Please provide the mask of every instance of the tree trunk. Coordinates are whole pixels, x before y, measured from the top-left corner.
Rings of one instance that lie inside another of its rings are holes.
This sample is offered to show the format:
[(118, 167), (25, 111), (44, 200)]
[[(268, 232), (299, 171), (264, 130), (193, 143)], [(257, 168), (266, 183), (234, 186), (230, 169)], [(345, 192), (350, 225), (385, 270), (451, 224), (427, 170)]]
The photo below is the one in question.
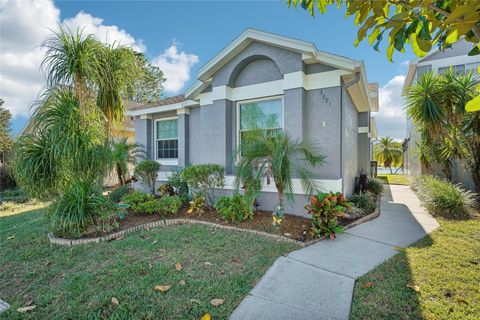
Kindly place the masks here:
[(117, 164), (115, 165), (118, 178), (119, 181), (122, 186), (125, 184), (125, 180), (124, 182), (122, 171), (119, 165)]
[(285, 197), (284, 195), (283, 188), (279, 187), (276, 183), (276, 187), (278, 191), (279, 205), (280, 205), (282, 214), (284, 213), (285, 203)]

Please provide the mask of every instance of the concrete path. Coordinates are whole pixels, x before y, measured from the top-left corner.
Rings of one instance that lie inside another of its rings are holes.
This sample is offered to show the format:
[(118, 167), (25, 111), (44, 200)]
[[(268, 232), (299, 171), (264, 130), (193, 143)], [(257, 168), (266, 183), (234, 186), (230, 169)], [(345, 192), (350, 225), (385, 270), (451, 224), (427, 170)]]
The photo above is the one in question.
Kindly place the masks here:
[(422, 208), (419, 200), (408, 186), (387, 186), (380, 205), (380, 216), (373, 220), (350, 229), (333, 241), (322, 241), (291, 253), (286, 257), (280, 257), (266, 273), (250, 293), (233, 312), (230, 319), (234, 320), (255, 319), (271, 320), (292, 319), (348, 319), (356, 279), (399, 252), (395, 247), (406, 247), (419, 240), (439, 226), (436, 220)]

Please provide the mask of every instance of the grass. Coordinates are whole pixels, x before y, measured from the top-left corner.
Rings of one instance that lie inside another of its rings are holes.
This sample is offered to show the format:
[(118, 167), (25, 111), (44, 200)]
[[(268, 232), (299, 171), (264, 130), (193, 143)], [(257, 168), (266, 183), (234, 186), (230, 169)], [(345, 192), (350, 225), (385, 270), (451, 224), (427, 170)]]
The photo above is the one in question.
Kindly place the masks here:
[[(357, 281), (352, 306), (351, 319), (448, 319), (475, 320), (480, 318), (480, 219), (458, 221), (439, 220), (441, 227), (411, 247), (404, 250)], [(408, 287), (408, 283), (419, 287), (418, 293)], [(365, 285), (370, 282), (374, 284), (370, 287)]]
[[(33, 211), (0, 218), (0, 235), (2, 251), (0, 259), (0, 297), (13, 305), (9, 310), (0, 315), (0, 319), (92, 319), (96, 318), (125, 319), (198, 319), (205, 313), (211, 313), (214, 319), (226, 319), (240, 301), (251, 289), (277, 257), (298, 248), (296, 245), (249, 234), (223, 230), (214, 230), (210, 227), (198, 225), (178, 225), (163, 229), (151, 229), (129, 235), (122, 240), (103, 243), (66, 247), (51, 245), (47, 238), (47, 226), (43, 216), (43, 208)], [(30, 304), (37, 307), (28, 313), (18, 313), (16, 309)], [(171, 285), (170, 291), (163, 293), (153, 289), (157, 285)], [(214, 307), (209, 302), (214, 298), (225, 299), (223, 305)], [(184, 267), (177, 272), (174, 267), (177, 261)], [(112, 297), (118, 298), (119, 306), (111, 304)], [(186, 285), (180, 285), (179, 280), (185, 280)]]
[(400, 185), (409, 185), (409, 181), (407, 177), (405, 175), (401, 174), (379, 174), (377, 177), (385, 183), (387, 184)]

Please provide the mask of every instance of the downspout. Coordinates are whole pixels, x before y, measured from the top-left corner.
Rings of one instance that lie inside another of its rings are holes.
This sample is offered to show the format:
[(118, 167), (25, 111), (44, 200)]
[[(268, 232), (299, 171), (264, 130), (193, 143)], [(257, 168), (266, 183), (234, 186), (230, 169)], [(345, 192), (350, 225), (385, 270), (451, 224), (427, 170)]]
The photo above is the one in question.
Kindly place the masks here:
[(341, 85), (340, 102), (341, 111), (340, 116), (340, 151), (341, 149), (340, 156), (340, 164), (341, 162), (340, 171), (340, 176), (342, 179), (342, 194), (344, 190), (344, 179), (343, 175), (344, 171), (343, 167), (344, 165), (343, 157), (344, 153), (344, 145), (343, 140), (344, 134), (343, 130), (344, 126), (343, 124), (345, 108), (344, 109), (343, 96), (344, 90), (348, 89), (351, 86), (359, 82), (360, 78), (360, 72), (356, 72), (355, 75), (354, 79), (348, 82)]

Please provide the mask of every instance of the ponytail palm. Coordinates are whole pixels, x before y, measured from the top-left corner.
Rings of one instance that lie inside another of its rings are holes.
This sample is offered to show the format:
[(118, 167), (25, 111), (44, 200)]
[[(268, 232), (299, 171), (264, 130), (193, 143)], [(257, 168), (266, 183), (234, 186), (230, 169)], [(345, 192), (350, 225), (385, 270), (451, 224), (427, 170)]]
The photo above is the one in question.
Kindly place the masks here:
[(268, 185), (272, 179), (277, 189), (279, 204), (284, 211), (286, 199), (290, 204), (294, 203), (294, 188), (293, 179), (297, 177), (300, 181), (303, 189), (307, 194), (313, 194), (317, 192), (317, 187), (312, 179), (314, 175), (312, 169), (323, 164), (325, 156), (321, 154), (319, 147), (315, 144), (308, 140), (299, 141), (293, 139), (286, 133), (282, 131), (258, 130), (248, 131), (248, 138), (242, 137), (243, 142), (240, 148), (239, 160), (236, 169), (236, 179), (237, 187), (243, 184), (250, 182), (252, 177), (260, 181), (266, 180)]

